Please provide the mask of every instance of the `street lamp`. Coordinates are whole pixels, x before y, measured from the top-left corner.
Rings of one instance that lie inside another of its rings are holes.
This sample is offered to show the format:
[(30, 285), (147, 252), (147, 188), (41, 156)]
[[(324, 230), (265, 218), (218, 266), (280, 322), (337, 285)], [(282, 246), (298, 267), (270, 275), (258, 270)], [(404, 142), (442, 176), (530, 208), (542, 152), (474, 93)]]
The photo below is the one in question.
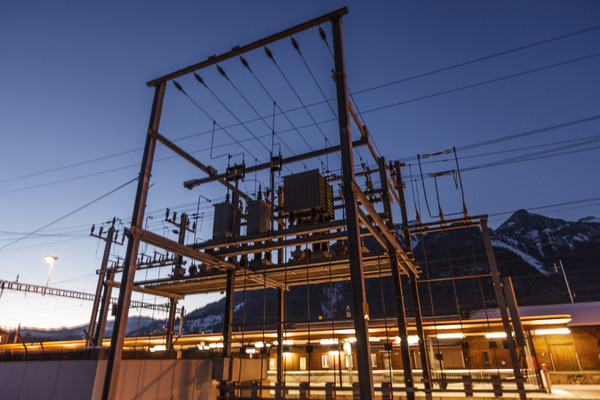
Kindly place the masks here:
[(46, 255), (44, 258), (46, 262), (50, 264), (50, 267), (46, 285), (45, 287), (44, 294), (45, 295), (49, 282), (53, 267), (54, 263), (58, 258), (56, 256), (50, 255)]

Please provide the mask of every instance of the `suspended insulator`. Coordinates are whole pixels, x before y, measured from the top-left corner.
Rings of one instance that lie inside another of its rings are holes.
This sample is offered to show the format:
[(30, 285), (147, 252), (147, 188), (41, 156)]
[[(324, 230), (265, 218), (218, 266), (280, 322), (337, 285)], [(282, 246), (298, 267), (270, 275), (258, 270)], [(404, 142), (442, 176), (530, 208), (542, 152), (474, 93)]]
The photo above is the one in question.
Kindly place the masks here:
[(192, 226), (192, 230), (195, 231), (196, 229), (196, 222), (194, 222)]
[(240, 56), (240, 60), (242, 63), (247, 69), (251, 70), (247, 61), (244, 57)]
[(92, 225), (91, 230), (91, 234), (93, 234), (95, 230), (95, 225)]
[(184, 89), (182, 87), (177, 81), (173, 80), (173, 84), (177, 87), (176, 88), (180, 90), (181, 92), (186, 93)]
[(275, 61), (272, 53), (269, 48), (265, 46), (264, 48), (266, 53), (268, 57), (272, 59), (274, 61)]
[(113, 218), (112, 223), (113, 227), (114, 226), (116, 222), (116, 218)]
[(193, 74), (194, 76), (200, 83), (206, 87), (207, 86), (203, 80), (198, 74), (194, 72)]
[(216, 66), (218, 70), (224, 77), (228, 79), (228, 78), (224, 70), (218, 65), (216, 65)]
[(296, 38), (291, 37), (291, 40), (294, 48), (299, 52), (300, 52), (299, 46), (296, 40), (294, 39)]
[(170, 210), (168, 207), (166, 210), (165, 217), (165, 219), (168, 219), (169, 218)]
[(176, 221), (177, 217), (177, 212), (173, 212), (173, 221)]
[(100, 227), (99, 234), (101, 236), (103, 232), (103, 227)]
[(327, 38), (325, 32), (322, 27), (319, 26), (319, 33), (323, 41), (324, 40), (327, 44)]

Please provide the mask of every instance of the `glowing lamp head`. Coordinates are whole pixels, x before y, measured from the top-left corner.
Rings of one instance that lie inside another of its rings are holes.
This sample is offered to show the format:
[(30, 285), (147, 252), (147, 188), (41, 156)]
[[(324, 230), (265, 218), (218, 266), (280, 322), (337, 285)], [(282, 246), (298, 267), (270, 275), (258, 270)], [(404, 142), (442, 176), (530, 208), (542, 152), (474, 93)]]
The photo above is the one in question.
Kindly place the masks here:
[(50, 255), (46, 255), (44, 258), (47, 263), (51, 264), (57, 260), (57, 257)]

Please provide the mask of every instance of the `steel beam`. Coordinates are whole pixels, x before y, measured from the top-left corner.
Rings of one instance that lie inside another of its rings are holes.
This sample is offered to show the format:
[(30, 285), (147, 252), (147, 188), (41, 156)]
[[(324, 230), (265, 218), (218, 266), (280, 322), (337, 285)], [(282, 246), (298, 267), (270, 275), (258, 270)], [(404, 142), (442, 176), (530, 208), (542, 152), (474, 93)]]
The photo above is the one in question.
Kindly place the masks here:
[[(117, 389), (125, 335), (136, 265), (135, 264), (139, 248), (139, 239), (131, 236), (128, 241), (122, 276), (121, 287), (111, 342), (106, 367), (105, 377), (101, 400), (115, 400), (117, 396)], [(141, 165), (131, 223), (132, 228), (143, 226), (146, 203), (156, 144), (156, 138), (151, 135), (150, 131), (158, 131), (166, 84), (163, 82), (156, 85), (148, 131)]]
[[(131, 290), (136, 292), (148, 294), (156, 296), (159, 296), (171, 299), (175, 299), (180, 300), (185, 298), (186, 296), (170, 292), (167, 292), (155, 289), (147, 288), (136, 285), (132, 285), (132, 289)], [(121, 288), (121, 284), (112, 280), (108, 280), (106, 283), (109, 287)]]
[(193, 244), (188, 247), (200, 250), (205, 249), (212, 249), (223, 246), (235, 246), (251, 242), (257, 242), (270, 241), (290, 236), (302, 236), (307, 234), (325, 232), (345, 228), (346, 224), (346, 220), (340, 220), (311, 225), (303, 225), (292, 227), (292, 228), (251, 235), (235, 238), (231, 238), (211, 240), (201, 244)]
[(406, 274), (413, 273), (419, 273), (410, 258), (402, 248), (395, 238), (394, 234), (389, 229), (385, 224), (377, 212), (370, 203), (366, 196), (362, 191), (356, 182), (351, 182), (352, 191), (360, 201), (361, 204), (366, 210), (378, 227), (381, 232), (399, 255), (401, 259), (403, 267), (402, 268)]
[(223, 61), (261, 47), (284, 38), (329, 21), (335, 18), (339, 18), (348, 13), (347, 6), (334, 11), (280, 32), (247, 45), (234, 47), (231, 51), (218, 55), (211, 56), (206, 60), (201, 62), (184, 68), (156, 79), (147, 82), (148, 86), (152, 87), (178, 77), (203, 68)]
[[(144, 242), (167, 250), (179, 255), (187, 257), (213, 266), (220, 269), (238, 269), (236, 265), (216, 258), (208, 254), (196, 250), (168, 239), (159, 235), (133, 226), (130, 230), (132, 236)], [(262, 275), (249, 270), (247, 276), (248, 279), (259, 281), (262, 285), (266, 281), (268, 287), (276, 288), (285, 287), (283, 283), (267, 278), (263, 278)]]
[[(206, 166), (188, 153), (176, 145), (165, 137), (159, 133), (155, 131), (151, 131), (151, 134), (156, 137), (157, 140), (180, 156), (188, 161), (192, 164), (211, 176), (213, 176), (213, 170)], [(239, 196), (243, 197), (246, 201), (250, 201), (251, 199), (249, 196), (242, 192), (233, 185), (228, 182), (224, 179), (218, 179), (218, 181), (228, 188), (234, 191), (237, 191)]]
[[(302, 154), (297, 155), (282, 159), (281, 164), (284, 165), (302, 161), (308, 159), (318, 157), (320, 156), (337, 152), (341, 149), (340, 145), (333, 146)], [(227, 178), (226, 172), (218, 175), (214, 175), (206, 178), (189, 180), (184, 182), (184, 186), (189, 189), (199, 185)], [(247, 167), (244, 172), (249, 173), (269, 169), (272, 165), (270, 161), (269, 162)], [(352, 143), (353, 148), (364, 145), (368, 143), (368, 138), (361, 138), (361, 139)]]
[(493, 285), (505, 333), (511, 360), (520, 400), (526, 400), (527, 397), (524, 388), (524, 382), (520, 367), (519, 360), (512, 334), (512, 331), (508, 317), (505, 300), (501, 283), (500, 273), (497, 268), (496, 262), (487, 224), (487, 219), (481, 219), (480, 224), (484, 243), (492, 277)]
[(357, 339), (356, 344), (357, 366), (359, 380), (360, 398), (364, 400), (370, 400), (374, 398), (374, 392), (370, 354), (370, 347), (368, 329), (368, 306), (366, 302), (361, 246), (360, 229), (357, 210), (358, 206), (353, 189), (354, 179), (354, 168), (351, 131), (348, 117), (346, 77), (343, 44), (341, 15), (331, 19), (332, 24), (335, 65), (335, 77), (337, 93), (338, 119), (341, 151), (343, 184), (342, 189), (344, 197), (348, 230), (348, 240), (354, 324)]

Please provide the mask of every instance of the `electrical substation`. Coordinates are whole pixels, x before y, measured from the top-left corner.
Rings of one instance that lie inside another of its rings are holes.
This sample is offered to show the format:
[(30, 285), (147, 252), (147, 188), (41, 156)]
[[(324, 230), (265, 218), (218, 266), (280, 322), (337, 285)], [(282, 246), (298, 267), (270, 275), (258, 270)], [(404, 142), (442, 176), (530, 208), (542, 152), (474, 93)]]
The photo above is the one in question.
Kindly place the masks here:
[[(510, 280), (499, 275), (485, 215), (471, 216), (466, 210), (457, 154), (451, 150), (443, 153), (455, 159), (456, 168), (427, 176), (436, 181), (455, 180), (462, 211), (448, 219), (437, 195), (439, 211), (426, 223), (417, 215), (410, 222), (405, 191), (415, 181), (405, 164), (382, 157), (375, 145), (348, 88), (344, 46), (342, 22), (346, 7), (246, 45), (237, 47), (146, 83), (155, 90), (130, 227), (125, 228), (125, 259), (112, 267), (109, 262), (110, 246), (118, 241), (114, 220), (108, 231), (92, 232), (106, 243), (86, 341), (90, 354), (101, 354), (102, 365), (89, 385), (95, 399), (152, 398), (152, 382), (129, 389), (132, 368), (164, 381), (173, 398), (259, 399), (358, 398), (433, 398), (449, 392), (467, 395), (512, 393), (525, 400), (528, 391), (541, 390), (539, 377), (529, 366), (531, 341), (523, 328)], [(153, 160), (160, 145), (195, 168), (197, 176), (180, 175), (180, 183), (199, 199), (195, 214), (173, 208), (165, 210), (165, 222), (178, 238), (147, 228), (146, 209), (151, 194), (150, 185), (161, 176)], [(160, 129), (161, 115), (170, 98), (187, 101), (211, 130), (211, 157), (198, 158)], [(180, 331), (185, 316), (178, 302), (192, 295), (223, 292), (222, 333), (204, 335), (200, 346)], [(149, 338), (133, 349), (126, 329), (131, 307), (145, 305), (131, 302), (133, 291), (157, 296), (160, 307), (168, 313), (164, 336)], [(447, 260), (429, 259), (424, 237), (436, 233), (441, 238), (460, 229), (471, 242), (472, 253), (464, 256), (471, 264), (452, 265), (447, 239), (439, 241), (436, 251), (448, 252)], [(466, 339), (475, 332), (500, 336), (500, 346), (490, 345), (479, 363), (477, 356), (455, 356), (477, 350), (478, 343)], [(118, 289), (114, 324), (107, 354), (100, 351), (112, 296)], [(329, 309), (316, 314), (311, 286), (323, 288)], [(368, 301), (365, 285), (368, 280), (380, 287), (381, 305)], [(262, 299), (262, 310), (245, 310), (247, 296)], [(468, 317), (468, 308), (485, 310), (485, 318), (474, 321)], [(211, 228), (211, 237), (197, 240), (200, 223)], [(149, 278), (143, 271), (168, 268), (168, 275)], [(343, 286), (351, 296), (347, 304), (335, 303)], [(314, 87), (321, 99), (306, 99), (304, 87)], [(294, 58), (293, 67), (284, 66), (278, 56), (282, 53)], [(238, 98), (232, 103), (217, 90), (224, 87)], [(202, 196), (211, 210), (200, 218), (199, 207)], [(463, 293), (465, 281), (475, 281), (476, 292)], [(417, 261), (412, 248), (419, 242), (423, 253)], [(161, 361), (161, 372), (143, 363)], [(227, 146), (213, 146), (215, 139), (226, 138)], [(466, 295), (479, 300), (477, 305), (465, 304)], [(491, 304), (500, 314), (492, 317), (486, 311)], [(392, 299), (393, 308), (386, 307), (384, 296)], [(324, 55), (318, 62), (305, 54)], [(147, 351), (158, 344), (165, 347), (159, 351)], [(248, 183), (259, 187), (247, 192)], [(221, 80), (217, 86), (208, 77)], [(302, 302), (293, 297), (302, 292)], [(445, 272), (433, 275), (432, 268)], [(482, 257), (475, 248), (485, 249)]]

